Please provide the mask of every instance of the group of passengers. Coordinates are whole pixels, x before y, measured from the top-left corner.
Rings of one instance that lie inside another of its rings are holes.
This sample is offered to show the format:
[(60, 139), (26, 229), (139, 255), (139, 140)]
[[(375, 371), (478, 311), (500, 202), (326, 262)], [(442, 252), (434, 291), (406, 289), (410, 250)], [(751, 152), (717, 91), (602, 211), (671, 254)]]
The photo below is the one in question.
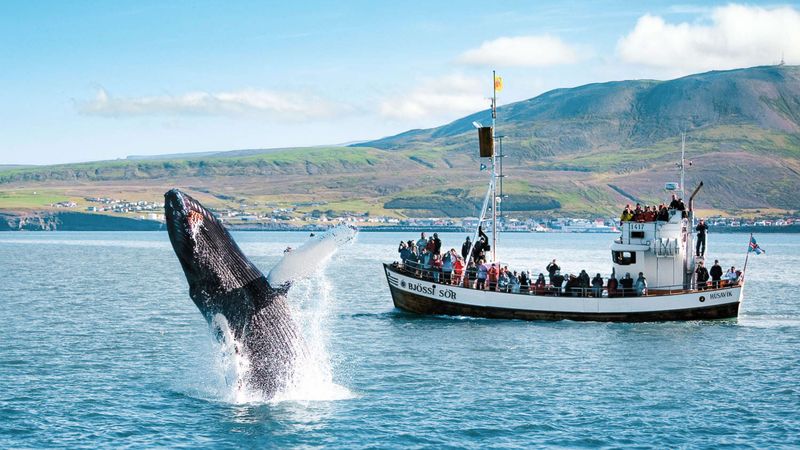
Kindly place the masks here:
[(699, 261), (695, 270), (695, 276), (697, 289), (704, 290), (709, 288), (716, 289), (722, 286), (729, 285), (733, 285), (739, 282), (741, 275), (741, 271), (736, 270), (735, 266), (731, 266), (724, 274), (718, 260), (715, 260), (710, 270), (705, 267), (702, 261)]
[[(419, 240), (400, 241), (398, 250), (404, 268), (420, 278), (438, 283), (457, 285), (480, 290), (542, 295), (602, 297), (604, 289), (609, 297), (642, 296), (648, 293), (648, 281), (641, 271), (635, 280), (629, 272), (618, 279), (614, 271), (606, 281), (598, 272), (593, 278), (583, 269), (578, 275), (564, 274), (554, 258), (547, 266), (548, 280), (542, 272), (535, 278), (526, 271), (512, 271), (506, 266), (487, 262), (486, 253), (491, 250), (488, 237), (479, 226), (477, 241), (473, 244), (468, 236), (462, 245), (460, 254), (453, 248), (442, 253), (442, 243), (437, 232), (428, 238), (423, 231)], [(723, 285), (736, 284), (742, 274), (732, 266), (725, 274), (717, 260), (709, 272), (700, 261), (695, 272), (698, 289), (717, 288)], [(631, 218), (637, 217), (649, 221), (654, 209), (637, 205)], [(669, 208), (683, 211), (683, 202), (674, 195)], [(661, 220), (661, 211), (667, 211), (667, 207), (660, 205), (655, 220)], [(623, 216), (624, 221), (630, 209), (628, 205)], [(698, 244), (698, 255), (705, 251), (704, 244), (701, 252)], [(705, 227), (701, 219), (700, 226)]]
[[(488, 237), (479, 228), (479, 239), (474, 245), (468, 236), (463, 244), (460, 255), (454, 248), (442, 253), (442, 242), (436, 233), (427, 238), (423, 231), (419, 240), (401, 241), (398, 248), (403, 266), (418, 277), (438, 283), (457, 285), (480, 290), (539, 295), (601, 297), (605, 288), (610, 296), (646, 295), (647, 280), (641, 272), (638, 279), (633, 280), (629, 274), (617, 281), (613, 273), (607, 284), (599, 272), (592, 278), (584, 269), (577, 275), (561, 274), (561, 268), (554, 259), (546, 268), (549, 275), (548, 280), (542, 272), (535, 279), (526, 271), (513, 271), (499, 263), (486, 263), (486, 252), (491, 248), (488, 242)], [(472, 248), (471, 258), (467, 258), (470, 252)]]
[(686, 207), (682, 199), (673, 194), (672, 199), (669, 205), (661, 204), (657, 206), (646, 205), (643, 207), (640, 203), (636, 203), (636, 205), (633, 209), (630, 204), (627, 204), (620, 217), (621, 222), (633, 221), (634, 222), (651, 222), (660, 221), (667, 222), (670, 218), (669, 209), (680, 211), (683, 217), (686, 217)]
[(549, 274), (550, 283), (547, 287), (549, 292), (559, 295), (590, 297), (602, 297), (604, 289), (610, 297), (637, 296), (647, 295), (648, 284), (645, 275), (640, 271), (635, 281), (628, 272), (621, 278), (617, 279), (614, 269), (606, 282), (599, 272), (592, 279), (584, 269), (577, 275), (562, 275), (555, 258), (546, 268)]
[[(398, 248), (403, 266), (418, 277), (438, 283), (457, 285), (475, 289), (514, 293), (545, 295), (591, 296), (601, 297), (605, 286), (604, 278), (598, 273), (593, 279), (584, 269), (577, 275), (562, 275), (555, 259), (546, 268), (549, 275), (549, 282), (542, 272), (535, 279), (526, 271), (512, 271), (507, 266), (486, 262), (486, 254), (491, 248), (488, 242), (488, 237), (479, 227), (479, 239), (473, 244), (468, 236), (462, 246), (460, 255), (454, 248), (442, 253), (442, 243), (437, 232), (428, 238), (423, 231), (419, 240), (401, 241)], [(618, 281), (621, 287), (617, 288), (617, 280), (609, 281), (609, 294), (643, 295), (646, 290), (646, 280), (641, 273), (639, 279), (635, 281), (628, 276)]]
[[(480, 271), (480, 267), (485, 266), (486, 254), (491, 248), (488, 242), (488, 237), (479, 226), (479, 239), (473, 244), (468, 236), (462, 247), (460, 254), (453, 248), (443, 253), (441, 240), (436, 232), (429, 238), (423, 231), (419, 240), (401, 241), (398, 248), (401, 260), (404, 266), (424, 278), (435, 282), (451, 284), (461, 284), (466, 272), (476, 274)], [(500, 283), (499, 269), (496, 268), (497, 274), (493, 274), (493, 279), (496, 285)], [(464, 262), (469, 260), (469, 266)], [(473, 255), (469, 259), (468, 255)], [(473, 277), (473, 281), (477, 278)]]
[(437, 282), (452, 283), (454, 278), (454, 274), (462, 274), (464, 269), (464, 260), (453, 248), (442, 254), (442, 244), (437, 232), (427, 239), (424, 231), (418, 241), (410, 240), (406, 242), (401, 241), (398, 250), (404, 267), (411, 269), (424, 278)]

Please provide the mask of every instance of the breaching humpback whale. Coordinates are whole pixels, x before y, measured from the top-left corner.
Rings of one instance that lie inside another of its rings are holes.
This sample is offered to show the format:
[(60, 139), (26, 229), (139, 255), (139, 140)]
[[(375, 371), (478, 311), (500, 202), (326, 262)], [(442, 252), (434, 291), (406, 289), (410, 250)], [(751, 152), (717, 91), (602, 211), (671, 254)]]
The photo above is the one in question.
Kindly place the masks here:
[(195, 199), (175, 188), (165, 193), (165, 214), (170, 240), (188, 281), (190, 296), (218, 338), (224, 338), (219, 322), (224, 322), (236, 342), (236, 352), (242, 352), (250, 364), (240, 382), (251, 392), (259, 392), (266, 398), (272, 397), (291, 381), (296, 360), (302, 356), (305, 347), (298, 329), (291, 316), (285, 295), (294, 280), (304, 275), (308, 275), (342, 243), (354, 238), (356, 232), (348, 227), (335, 228), (314, 238), (294, 251), (288, 252), (266, 277), (241, 251), (225, 227)]

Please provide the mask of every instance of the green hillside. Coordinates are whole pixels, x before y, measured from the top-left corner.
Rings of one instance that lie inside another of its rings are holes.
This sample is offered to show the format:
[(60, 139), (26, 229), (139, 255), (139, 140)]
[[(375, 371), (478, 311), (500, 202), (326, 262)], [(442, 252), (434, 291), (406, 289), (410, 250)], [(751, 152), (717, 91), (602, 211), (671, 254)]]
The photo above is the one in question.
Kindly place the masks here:
[[(698, 200), (699, 208), (736, 214), (755, 211), (783, 212), (800, 210), (800, 66), (770, 66), (699, 74), (668, 81), (641, 80), (601, 83), (551, 91), (530, 99), (500, 107), (498, 133), (504, 135), (507, 212), (513, 215), (592, 215), (615, 212), (632, 198), (654, 203), (664, 198), (663, 183), (678, 180), (675, 164), (680, 156), (680, 131), (687, 131), (687, 153), (692, 162), (687, 174), (687, 185), (704, 181), (706, 186)], [(156, 201), (169, 188), (178, 185), (217, 207), (235, 207), (245, 202), (265, 209), (295, 205), (299, 211), (360, 212), (398, 216), (475, 216), (485, 187), (485, 173), (478, 172), (477, 137), (472, 121), (490, 122), (488, 111), (482, 111), (437, 128), (410, 131), (375, 141), (343, 147), (249, 150), (132, 158), (120, 160), (38, 167), (0, 167), (0, 209), (42, 208), (53, 201), (80, 201), (87, 196), (109, 196)]]

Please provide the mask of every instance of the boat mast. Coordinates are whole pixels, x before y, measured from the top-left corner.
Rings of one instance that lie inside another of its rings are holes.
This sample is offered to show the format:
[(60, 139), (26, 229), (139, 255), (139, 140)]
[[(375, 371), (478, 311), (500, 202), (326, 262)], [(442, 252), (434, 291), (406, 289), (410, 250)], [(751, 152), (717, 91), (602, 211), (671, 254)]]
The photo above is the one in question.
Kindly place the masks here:
[[(473, 122), (473, 124), (479, 131), (479, 137), (481, 156), (482, 157), (490, 157), (491, 173), (489, 184), (479, 217), (478, 226), (474, 234), (467, 258), (467, 266), (473, 258), (472, 253), (478, 238), (480, 229), (485, 222), (488, 221), (487, 214), (489, 207), (492, 211), (492, 231), (491, 254), (492, 261), (496, 261), (497, 235), (497, 207), (500, 202), (497, 196), (497, 178), (502, 179), (502, 164), (500, 168), (500, 175), (498, 175), (496, 168), (496, 158), (494, 152), (494, 142), (496, 135), (495, 131), (496, 123), (496, 104), (497, 82), (496, 72), (493, 70), (493, 94), (491, 98), (491, 103), (492, 123), (491, 127), (484, 127), (478, 122)], [(484, 131), (489, 128), (489, 133), (487, 139), (488, 142), (484, 141)], [(486, 167), (481, 163), (481, 171)], [(483, 145), (487, 145), (486, 149)]]
[[(496, 160), (495, 153), (492, 151), (491, 161), (492, 181), (491, 185), (492, 229), (492, 261), (496, 261), (497, 237), (497, 206), (496, 183), (497, 176), (496, 167)], [(493, 80), (492, 78), (493, 93), (491, 107), (492, 105), (492, 133), (493, 142), (496, 138), (496, 102), (497, 84), (496, 71), (493, 69)]]

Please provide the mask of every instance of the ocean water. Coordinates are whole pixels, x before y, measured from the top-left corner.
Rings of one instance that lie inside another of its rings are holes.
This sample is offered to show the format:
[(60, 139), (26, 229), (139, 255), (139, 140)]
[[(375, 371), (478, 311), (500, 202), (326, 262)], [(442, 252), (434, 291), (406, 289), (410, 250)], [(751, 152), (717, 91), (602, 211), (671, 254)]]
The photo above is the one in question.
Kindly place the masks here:
[[(302, 368), (304, 379), (275, 401), (265, 402), (236, 392), (230, 385), (231, 367), (187, 294), (189, 289), (165, 233), (0, 233), (0, 448), (115, 448), (128, 447), (249, 448), (272, 447), (387, 448), (676, 447), (800, 447), (800, 236), (774, 234), (757, 236), (767, 254), (750, 258), (744, 304), (738, 320), (706, 322), (625, 324), (508, 321), (415, 316), (394, 310), (380, 263), (396, 259), (397, 242), (418, 237), (413, 233), (361, 233), (357, 241), (336, 254), (324, 270), (293, 288), (289, 298), (313, 356)], [(610, 272), (609, 235), (507, 234), (500, 239), (501, 256), (512, 266), (540, 272), (555, 257), (565, 271)], [(239, 245), (264, 272), (277, 262), (286, 245), (298, 246), (307, 238), (304, 233), (235, 233)], [(710, 234), (708, 255), (738, 268), (743, 264), (748, 236)], [(459, 247), (464, 234), (443, 234), (445, 247)]]

